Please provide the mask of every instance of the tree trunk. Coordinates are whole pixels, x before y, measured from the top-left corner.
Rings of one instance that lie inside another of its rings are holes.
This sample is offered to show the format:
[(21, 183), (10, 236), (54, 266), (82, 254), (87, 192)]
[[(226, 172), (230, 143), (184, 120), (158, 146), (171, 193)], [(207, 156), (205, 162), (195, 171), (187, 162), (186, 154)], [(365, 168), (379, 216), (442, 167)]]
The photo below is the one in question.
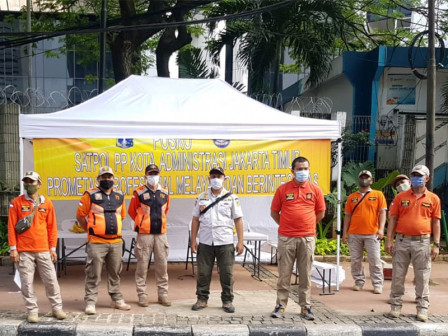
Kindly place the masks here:
[(170, 77), (169, 68), (169, 59), (173, 53), (189, 43), (191, 43), (192, 39), (191, 35), (187, 31), (186, 27), (178, 27), (178, 35), (176, 38), (175, 34), (176, 28), (167, 28), (162, 35), (158, 43), (156, 51), (157, 72), (159, 77)]
[(129, 77), (132, 73), (132, 64), (133, 54), (134, 50), (132, 41), (119, 37), (110, 44), (114, 74), (115, 82), (117, 83)]

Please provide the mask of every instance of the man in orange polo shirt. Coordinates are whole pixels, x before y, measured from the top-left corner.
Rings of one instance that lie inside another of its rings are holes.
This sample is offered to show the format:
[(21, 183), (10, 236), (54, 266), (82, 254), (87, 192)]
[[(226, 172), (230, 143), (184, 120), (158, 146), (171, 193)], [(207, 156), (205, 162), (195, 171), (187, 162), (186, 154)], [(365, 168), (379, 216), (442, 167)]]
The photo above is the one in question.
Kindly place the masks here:
[(383, 286), (384, 278), (382, 267), (380, 249), (380, 243), (384, 236), (384, 230), (386, 219), (387, 204), (384, 195), (381, 191), (370, 189), (373, 182), (372, 172), (363, 169), (358, 176), (358, 180), (359, 190), (349, 195), (346, 202), (344, 224), (342, 241), (349, 244), (351, 260), (351, 273), (355, 283), (353, 291), (361, 291), (365, 283), (365, 276), (363, 264), (362, 265), (364, 249), (367, 251), (370, 276), (373, 287), (373, 294), (381, 294)]
[(325, 203), (322, 191), (318, 186), (310, 182), (309, 161), (303, 157), (297, 157), (292, 163), (291, 171), (294, 177), (292, 181), (282, 185), (277, 190), (271, 203), (271, 216), (278, 225), (278, 270), (279, 276), (277, 284), (277, 301), (271, 316), (278, 318), (282, 317), (288, 301), (293, 266), (296, 261), (299, 273), (299, 304), (301, 308), (300, 316), (307, 320), (314, 320), (314, 316), (311, 310), (311, 271), (315, 246), (316, 224), (324, 217), (325, 209)]
[[(62, 310), (62, 301), (54, 265), (57, 259), (56, 249), (57, 243), (57, 225), (55, 211), (51, 201), (38, 193), (41, 186), (41, 179), (38, 173), (29, 170), (22, 179), (24, 188), (26, 192), (12, 201), (9, 208), (8, 225), (8, 241), (10, 248), (10, 260), (17, 264), (21, 282), (21, 290), (28, 313), (27, 322), (34, 323), (39, 322), (37, 299), (35, 295), (33, 285), (35, 270), (38, 269), (39, 274), (46, 289), (46, 293), (52, 307), (52, 315), (60, 320), (65, 319), (67, 314)], [(20, 233), (16, 232), (15, 228), (17, 223), (26, 216), (32, 216), (32, 223), (30, 228)]]
[(78, 222), (88, 233), (86, 250), (87, 254), (87, 259), (85, 271), (86, 276), (85, 281), (85, 301), (86, 305), (85, 312), (88, 316), (96, 313), (95, 307), (98, 293), (98, 289), (101, 279), (102, 266), (105, 264), (108, 277), (108, 291), (112, 301), (112, 308), (123, 310), (129, 310), (131, 307), (123, 301), (123, 296), (120, 290), (120, 275), (122, 267), (122, 253), (123, 243), (121, 231), (122, 231), (122, 221), (126, 214), (124, 199), (124, 195), (120, 191), (114, 190), (114, 174), (110, 167), (105, 166), (100, 168), (97, 179), (99, 186), (89, 190), (84, 193), (79, 204), (76, 215)]
[[(387, 234), (386, 251), (393, 255), (392, 262), (393, 268), (390, 298), (391, 311), (386, 315), (391, 318), (396, 318), (400, 316), (404, 291), (404, 283), (409, 265), (412, 261), (414, 273), (417, 308), (417, 320), (424, 322), (428, 321), (429, 293), (429, 281), (431, 269), (431, 259), (434, 260), (439, 255), (441, 206), (439, 197), (426, 189), (425, 185), (429, 181), (430, 175), (429, 169), (423, 165), (416, 165), (411, 172), (411, 189), (397, 194), (390, 207), (390, 217)], [(430, 242), (431, 232), (433, 236), (434, 243), (431, 249)]]

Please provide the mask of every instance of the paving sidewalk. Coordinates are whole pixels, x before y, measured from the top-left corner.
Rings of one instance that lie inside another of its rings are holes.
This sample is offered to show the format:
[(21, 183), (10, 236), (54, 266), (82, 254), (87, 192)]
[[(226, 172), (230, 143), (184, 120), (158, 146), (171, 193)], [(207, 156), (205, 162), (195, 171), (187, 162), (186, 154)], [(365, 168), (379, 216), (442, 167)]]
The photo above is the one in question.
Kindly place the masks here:
[(333, 296), (320, 296), (321, 289), (312, 284), (313, 310), (316, 317), (315, 321), (307, 321), (299, 317), (299, 307), (297, 303), (297, 286), (292, 286), (291, 299), (283, 319), (270, 318), (270, 313), (275, 303), (276, 267), (266, 265), (262, 268), (261, 281), (252, 278), (250, 266), (245, 269), (240, 265), (235, 265), (235, 300), (236, 314), (226, 314), (221, 308), (219, 282), (215, 273), (212, 283), (209, 307), (199, 312), (192, 311), (191, 306), (195, 301), (195, 278), (191, 276), (191, 268), (185, 271), (185, 264), (169, 264), (171, 308), (156, 304), (157, 297), (153, 288), (154, 280), (151, 273), (147, 281), (151, 289), (149, 308), (138, 307), (133, 277), (135, 265), (127, 272), (122, 270), (122, 288), (126, 301), (132, 305), (132, 310), (126, 313), (108, 308), (109, 300), (103, 280), (97, 306), (98, 315), (88, 316), (83, 313), (84, 305), (83, 299), (84, 287), (83, 266), (69, 266), (67, 275), (63, 275), (60, 280), (65, 310), (69, 312), (68, 318), (61, 322), (54, 319), (47, 313), (50, 309), (41, 283), (36, 280), (36, 287), (41, 311), (39, 324), (27, 324), (21, 295), (13, 283), (9, 267), (0, 267), (0, 335), (148, 335), (349, 335), (448, 335), (448, 284), (445, 279), (448, 263), (434, 263), (431, 290), (432, 294), (437, 293), (431, 297), (431, 314), (428, 323), (417, 322), (415, 318), (415, 304), (409, 299), (412, 295), (412, 273), (406, 278), (408, 291), (405, 296), (404, 314), (394, 321), (383, 316), (390, 309), (386, 302), (390, 285), (386, 281), (384, 294), (375, 295), (370, 292), (367, 283), (363, 292), (352, 292), (349, 271), (349, 264), (344, 264), (347, 274), (347, 279), (341, 286), (341, 290)]

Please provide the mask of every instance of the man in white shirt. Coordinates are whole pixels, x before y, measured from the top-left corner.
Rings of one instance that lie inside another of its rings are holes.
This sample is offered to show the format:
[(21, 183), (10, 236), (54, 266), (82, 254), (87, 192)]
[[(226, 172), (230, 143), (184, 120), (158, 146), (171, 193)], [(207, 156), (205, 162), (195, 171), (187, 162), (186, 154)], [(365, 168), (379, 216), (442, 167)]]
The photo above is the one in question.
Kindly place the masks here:
[[(244, 249), (243, 242), (243, 214), (238, 196), (230, 193), (222, 187), (225, 179), (225, 174), (222, 167), (215, 167), (210, 170), (209, 175), (210, 189), (200, 194), (195, 203), (193, 214), (191, 232), (191, 248), (193, 253), (197, 253), (198, 274), (197, 283), (197, 302), (192, 306), (192, 310), (200, 310), (206, 307), (210, 292), (210, 285), (213, 267), (216, 260), (219, 271), (221, 285), (222, 289), (221, 296), (224, 311), (230, 313), (236, 312), (233, 303), (233, 269), (235, 258), (234, 236), (233, 229), (235, 224), (238, 240), (236, 247), (237, 254), (241, 255)], [(199, 247), (196, 241), (199, 237)]]

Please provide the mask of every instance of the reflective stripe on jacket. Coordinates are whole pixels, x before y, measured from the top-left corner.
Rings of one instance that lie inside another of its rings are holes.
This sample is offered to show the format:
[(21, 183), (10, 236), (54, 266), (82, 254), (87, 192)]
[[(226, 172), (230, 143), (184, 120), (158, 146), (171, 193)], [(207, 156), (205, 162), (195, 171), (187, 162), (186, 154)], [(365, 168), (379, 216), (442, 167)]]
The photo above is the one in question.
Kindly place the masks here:
[(89, 235), (98, 236), (105, 239), (115, 239), (121, 237), (122, 225), (122, 218), (121, 213), (124, 200), (124, 195), (119, 191), (112, 191), (109, 196), (100, 190), (100, 189), (97, 188), (86, 191), (90, 194), (91, 205), (88, 217), (88, 229)]
[(134, 230), (139, 233), (144, 234), (157, 234), (166, 233), (166, 216), (169, 206), (169, 199), (168, 190), (165, 188), (160, 186), (154, 191), (145, 185), (135, 189), (140, 205), (136, 211), (136, 215), (134, 219)]

